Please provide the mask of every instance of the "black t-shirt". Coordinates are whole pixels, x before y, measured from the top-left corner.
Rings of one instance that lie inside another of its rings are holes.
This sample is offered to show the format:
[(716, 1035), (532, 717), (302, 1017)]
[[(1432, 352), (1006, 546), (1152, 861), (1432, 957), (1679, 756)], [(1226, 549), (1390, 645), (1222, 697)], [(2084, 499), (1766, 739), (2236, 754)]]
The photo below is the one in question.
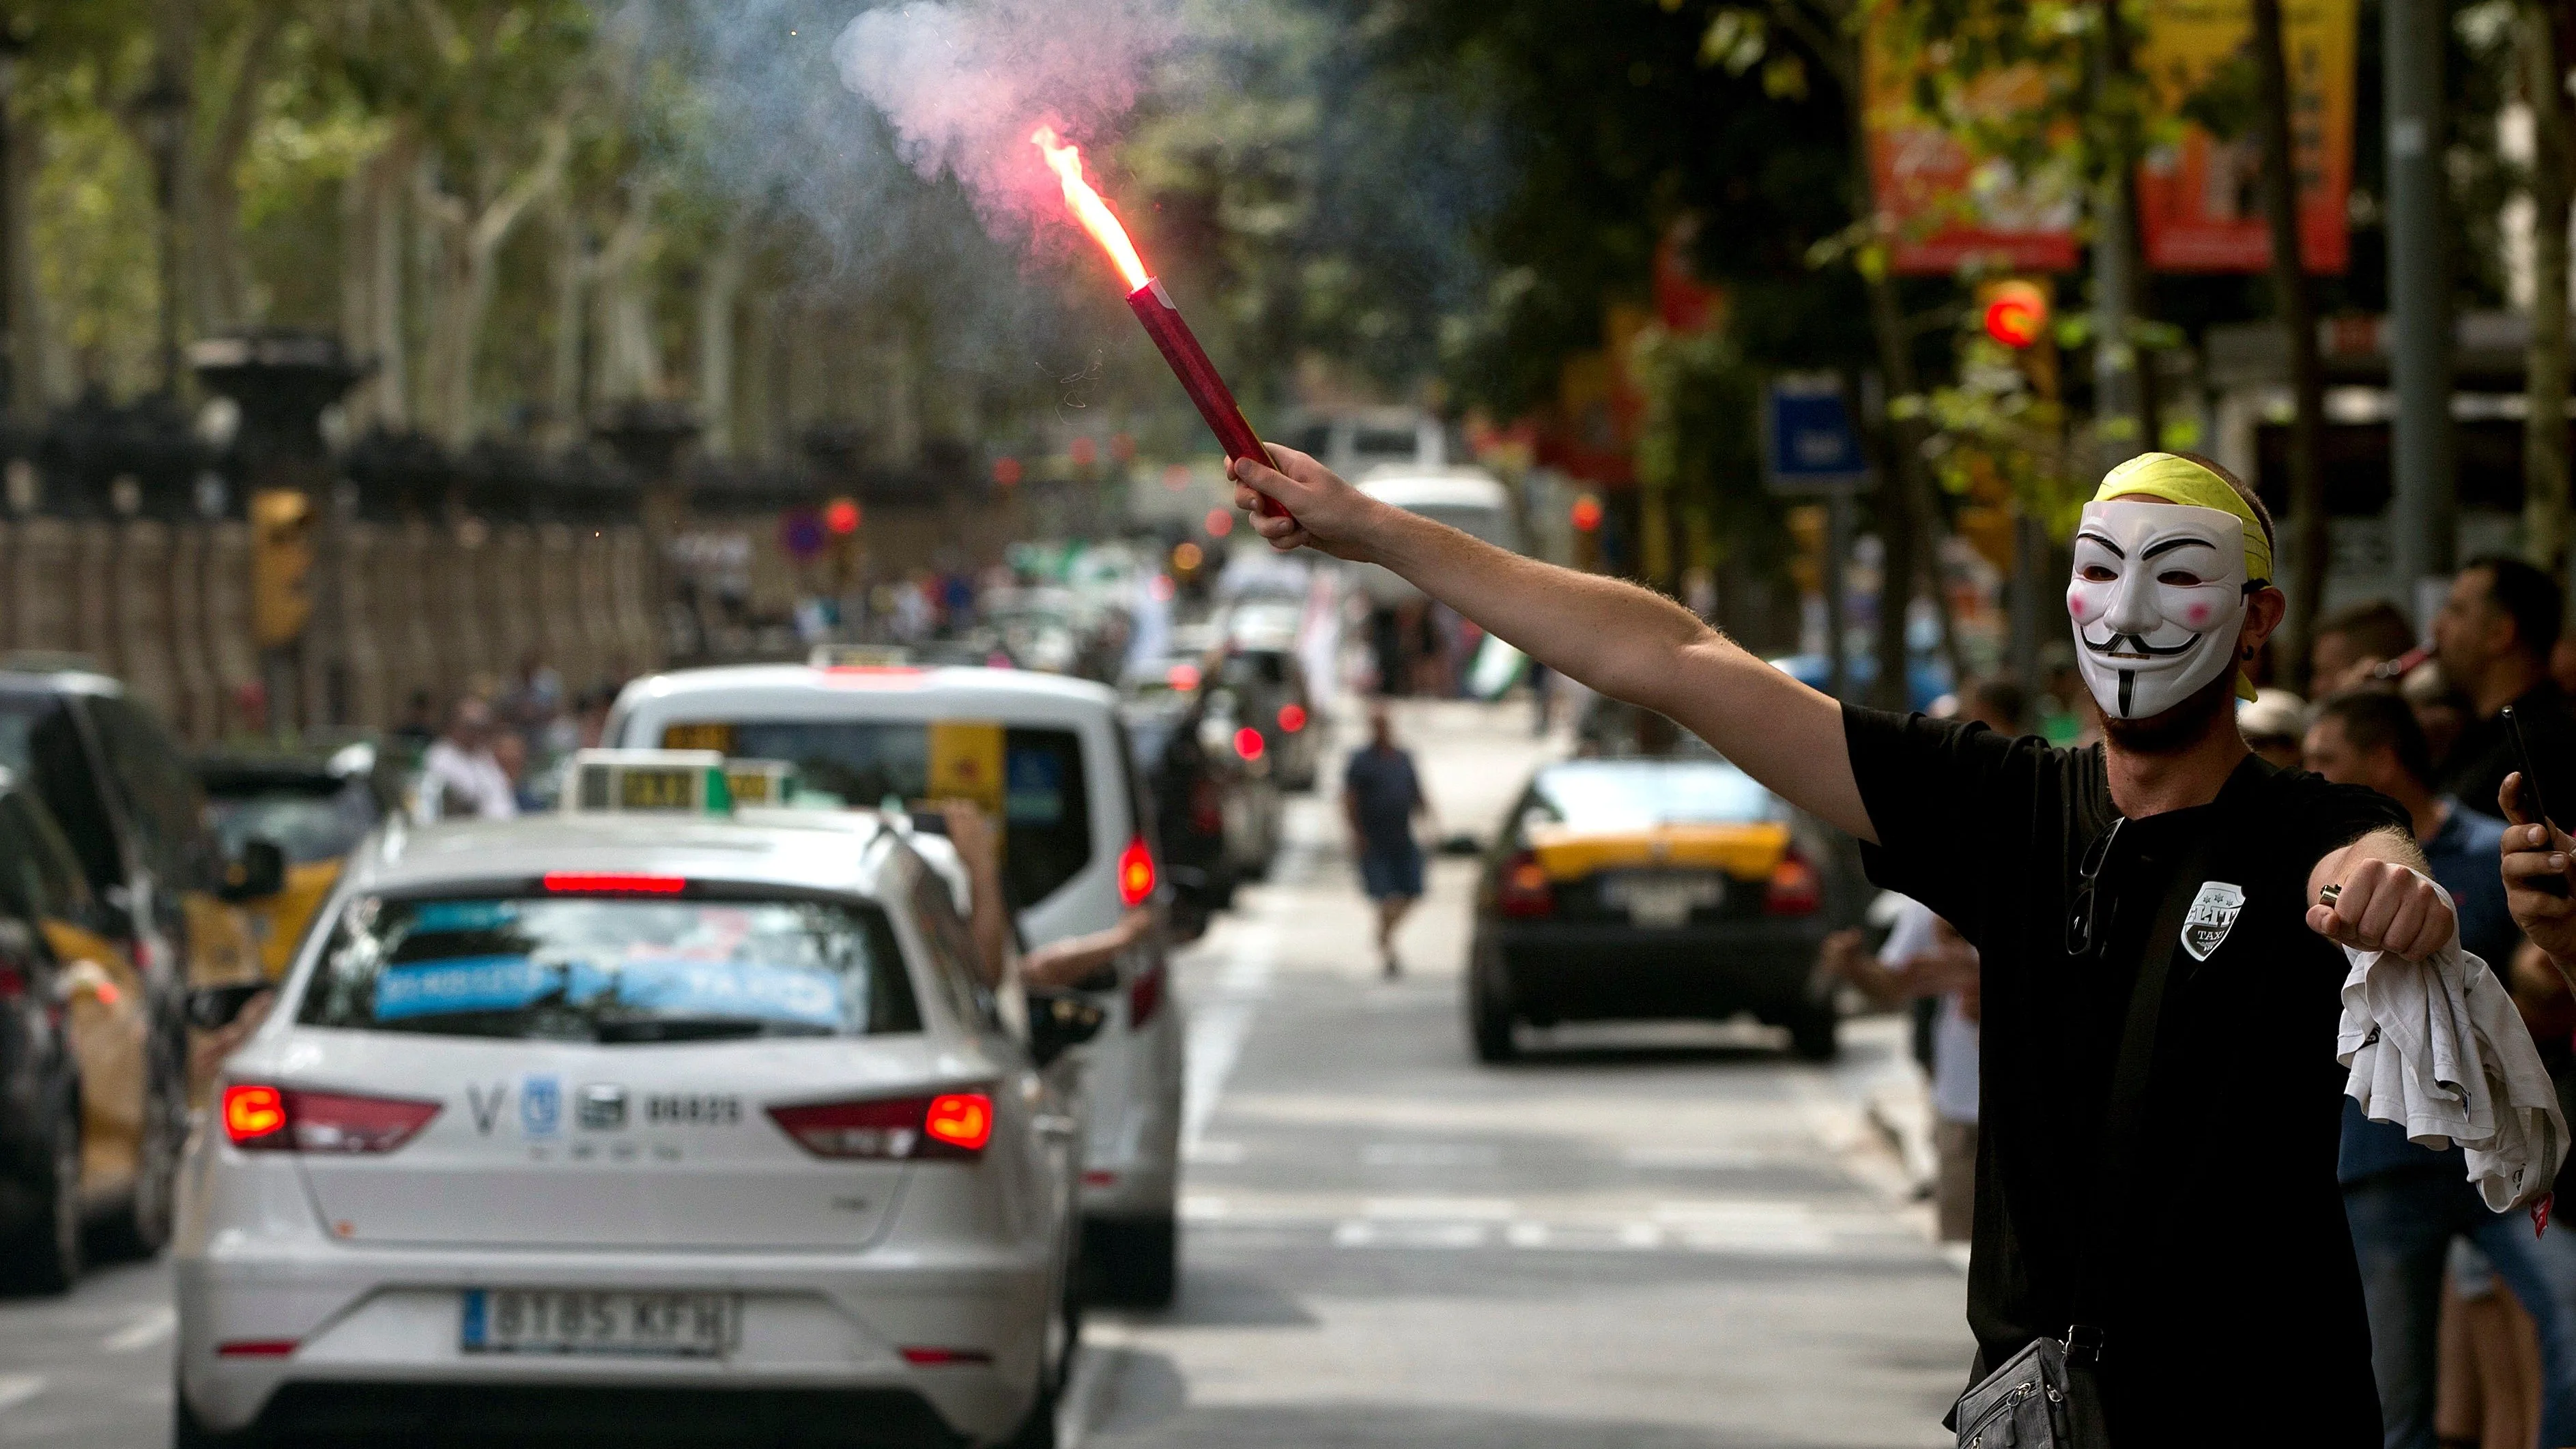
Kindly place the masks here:
[[(2321, 856), (2374, 829), (2406, 825), (2393, 801), (2249, 758), (2231, 781), (2209, 877), (2241, 888), (2241, 912), (2205, 961), (2178, 960), (2168, 987), (2131, 1185), (2099, 1300), (2107, 1344), (2101, 1373), (2113, 1426), (2123, 1444), (2292, 1442), (2377, 1447), (2380, 1428), (2361, 1289), (2336, 1177), (2344, 1071), (2335, 1061), (2344, 956), (2304, 926), (2308, 875)], [(2100, 749), (2066, 750), (1973, 727), (1846, 707), (1845, 729), (1854, 775), (1881, 844), (1863, 849), (1871, 879), (1929, 905), (1982, 952), (1981, 1121), (1968, 1316), (1987, 1366), (2069, 1326), (2079, 1245), (2095, 1216), (2096, 1150), (2136, 967), (2185, 849), (2221, 816), (2214, 804), (2121, 822), (2098, 879), (2093, 949), (2071, 956), (2066, 939), (2085, 853), (2117, 822)], [(2251, 1426), (2277, 1420), (2290, 1437), (2267, 1438)]]
[[(2500, 714), (2468, 723), (2445, 757), (2440, 772), (2442, 789), (2475, 811), (2492, 816), (2499, 813), (2498, 797), (2504, 777), (2520, 768), (2510, 732)], [(2576, 720), (2566, 696), (2554, 682), (2544, 680), (2511, 703), (2533, 755), (2536, 769), (2550, 779), (2553, 765), (2560, 774), (2576, 768)], [(2552, 811), (2562, 818), (2576, 813), (2576, 801), (2546, 801)]]

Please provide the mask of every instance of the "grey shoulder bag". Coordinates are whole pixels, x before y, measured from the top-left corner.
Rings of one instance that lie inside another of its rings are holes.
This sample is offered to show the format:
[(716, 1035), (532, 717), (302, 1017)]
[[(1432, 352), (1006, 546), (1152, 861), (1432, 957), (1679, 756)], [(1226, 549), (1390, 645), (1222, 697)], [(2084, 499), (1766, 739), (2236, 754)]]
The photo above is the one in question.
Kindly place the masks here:
[[(2101, 1314), (2104, 1271), (2126, 1217), (2131, 1165), (2138, 1147), (2160, 1018), (2193, 898), (2227, 829), (2223, 812), (2198, 833), (2177, 864), (2140, 959), (2124, 1022), (2103, 1128), (2089, 1234), (2081, 1247), (2072, 1302), (2074, 1319), (2061, 1339), (2041, 1335), (1966, 1391), (1945, 1423), (1956, 1429), (1959, 1449), (2111, 1449), (2096, 1370), (2108, 1347)], [(2234, 791), (2233, 775), (2219, 797), (2222, 806)]]

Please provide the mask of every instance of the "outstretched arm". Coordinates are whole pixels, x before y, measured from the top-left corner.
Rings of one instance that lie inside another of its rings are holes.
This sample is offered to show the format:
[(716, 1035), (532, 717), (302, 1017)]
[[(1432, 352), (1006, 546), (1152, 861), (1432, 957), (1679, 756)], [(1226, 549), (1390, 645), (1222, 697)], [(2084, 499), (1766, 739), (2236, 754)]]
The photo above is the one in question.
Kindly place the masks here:
[(1838, 703), (1744, 651), (1673, 600), (1633, 584), (1549, 565), (1493, 546), (1463, 532), (1369, 498), (1305, 454), (1272, 445), (1275, 468), (1247, 459), (1236, 462), (1237, 506), (1250, 510), (1261, 493), (1284, 504), (1292, 518), (1253, 515), (1253, 526), (1278, 550), (1313, 547), (1342, 558), (1381, 564), (1537, 660), (1601, 693), (1664, 714), (1700, 736), (1733, 762), (1789, 801), (1866, 841), (1878, 841), (1852, 772)]

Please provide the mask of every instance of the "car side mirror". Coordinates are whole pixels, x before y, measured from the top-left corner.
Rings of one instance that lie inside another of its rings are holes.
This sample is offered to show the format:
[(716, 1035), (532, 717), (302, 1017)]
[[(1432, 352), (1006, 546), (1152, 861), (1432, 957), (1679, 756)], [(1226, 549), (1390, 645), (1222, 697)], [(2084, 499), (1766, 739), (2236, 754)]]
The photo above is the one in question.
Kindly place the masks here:
[(287, 865), (283, 849), (271, 840), (253, 839), (244, 843), (239, 854), (224, 864), (218, 894), (222, 900), (236, 903), (262, 899), (280, 893), (285, 887)]
[(252, 1002), (273, 990), (272, 982), (259, 981), (194, 988), (187, 994), (186, 1011), (189, 1025), (204, 1030), (218, 1030), (233, 1023)]
[(1069, 991), (1033, 990), (1028, 993), (1030, 1054), (1040, 1068), (1050, 1065), (1070, 1049), (1093, 1039), (1107, 1019), (1106, 1010)]

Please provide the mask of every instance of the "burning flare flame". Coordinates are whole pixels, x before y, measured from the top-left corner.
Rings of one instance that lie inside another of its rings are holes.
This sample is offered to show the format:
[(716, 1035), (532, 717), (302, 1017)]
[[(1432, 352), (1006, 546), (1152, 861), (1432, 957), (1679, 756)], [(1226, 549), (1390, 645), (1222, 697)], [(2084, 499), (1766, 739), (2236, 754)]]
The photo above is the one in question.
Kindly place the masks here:
[(1052, 126), (1039, 126), (1030, 138), (1059, 178), (1066, 202), (1081, 225), (1098, 242), (1122, 274), (1131, 293), (1141, 291), (1151, 283), (1151, 277), (1119, 220), (1084, 177), (1080, 148), (1062, 141)]

